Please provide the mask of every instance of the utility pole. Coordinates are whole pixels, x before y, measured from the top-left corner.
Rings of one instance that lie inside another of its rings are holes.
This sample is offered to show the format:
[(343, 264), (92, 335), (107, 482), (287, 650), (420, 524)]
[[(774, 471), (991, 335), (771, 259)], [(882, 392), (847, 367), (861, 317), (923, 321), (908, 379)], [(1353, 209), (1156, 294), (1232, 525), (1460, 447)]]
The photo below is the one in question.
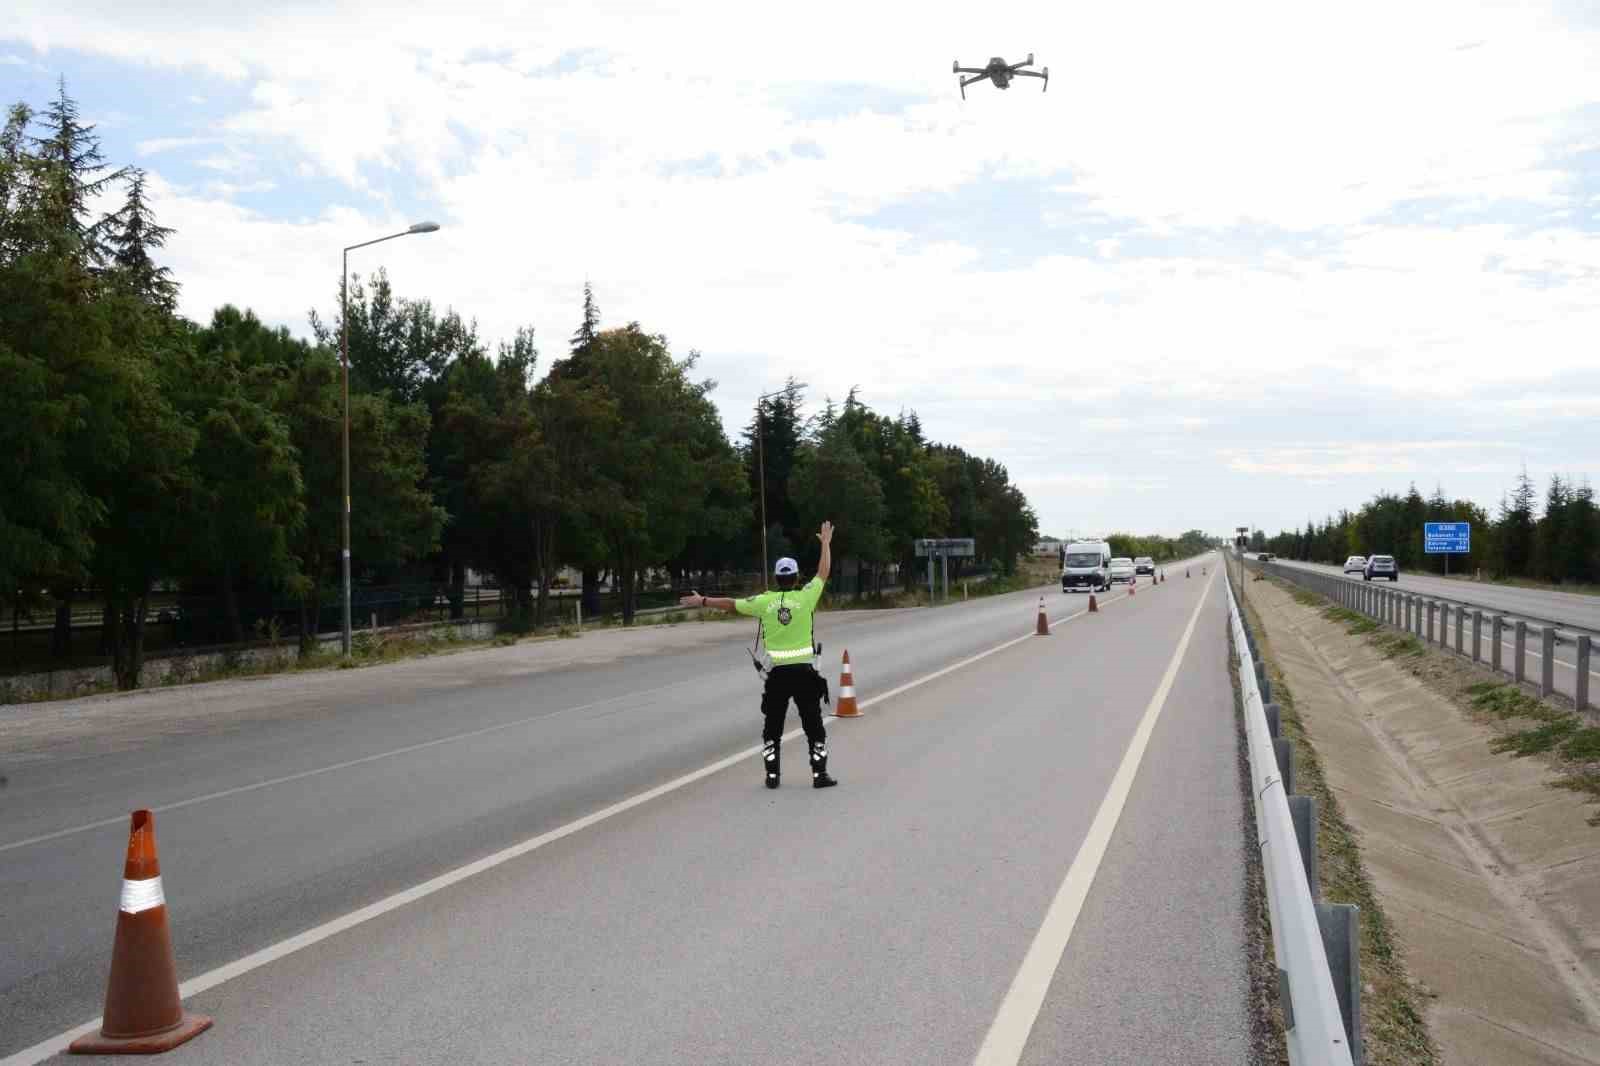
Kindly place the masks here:
[(766, 400), (780, 396), (789, 395), (807, 386), (803, 383), (797, 383), (792, 381), (785, 388), (762, 394), (757, 399), (757, 414), (758, 418), (757, 435), (758, 465), (762, 554), (762, 570), (763, 588), (767, 589), (770, 578), (770, 566), (768, 554), (768, 529), (766, 505), (766, 485), (764, 463), (764, 407)]

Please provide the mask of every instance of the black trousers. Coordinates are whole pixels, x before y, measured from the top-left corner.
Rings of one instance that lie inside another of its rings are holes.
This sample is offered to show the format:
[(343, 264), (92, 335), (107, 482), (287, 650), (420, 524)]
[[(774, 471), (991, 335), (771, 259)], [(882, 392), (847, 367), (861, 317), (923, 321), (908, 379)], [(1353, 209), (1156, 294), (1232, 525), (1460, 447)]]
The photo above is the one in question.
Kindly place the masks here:
[(826, 735), (821, 712), (822, 681), (810, 663), (771, 667), (767, 673), (761, 706), (764, 717), (763, 741), (776, 744), (783, 735), (789, 701), (794, 700), (806, 736), (813, 749), (826, 743)]

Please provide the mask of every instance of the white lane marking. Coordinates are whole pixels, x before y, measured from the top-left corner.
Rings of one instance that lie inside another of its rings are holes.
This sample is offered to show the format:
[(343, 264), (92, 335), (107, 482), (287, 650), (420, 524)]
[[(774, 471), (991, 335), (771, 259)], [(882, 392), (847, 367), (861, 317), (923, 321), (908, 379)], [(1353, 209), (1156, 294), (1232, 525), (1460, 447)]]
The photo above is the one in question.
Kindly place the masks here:
[(1125, 805), (1152, 734), (1162, 712), (1214, 579), (1210, 576), (1168, 666), (1137, 727), (1091, 825), (1025, 957), (974, 1060), (974, 1066), (1017, 1066), (1030, 1034)]
[[(414, 744), (296, 773), (180, 800), (150, 808), (153, 812), (160, 813), (251, 792), (438, 746), (491, 734), (544, 720), (559, 714), (585, 710), (624, 700), (639, 698), (693, 685), (704, 686), (704, 680), (683, 682), (546, 712), (540, 714)], [(2, 852), (114, 825), (125, 824), (128, 816), (124, 814), (0, 845)]]
[[(179, 989), (180, 997), (186, 999), (430, 895), (733, 766), (763, 752), (764, 744), (743, 750), (663, 784), (402, 891), (181, 983)], [(102, 1019), (94, 1019), (0, 1060), (0, 1066), (32, 1066), (63, 1051), (76, 1038), (98, 1031)], [(863, 710), (1037, 636), (1031, 631), (1026, 634), (859, 703)], [(1049, 625), (1066, 623), (1088, 613), (1086, 608), (1063, 617)], [(788, 741), (803, 735), (803, 727), (785, 733), (781, 740)], [(1127, 597), (1118, 595), (1104, 601), (1107, 605)]]

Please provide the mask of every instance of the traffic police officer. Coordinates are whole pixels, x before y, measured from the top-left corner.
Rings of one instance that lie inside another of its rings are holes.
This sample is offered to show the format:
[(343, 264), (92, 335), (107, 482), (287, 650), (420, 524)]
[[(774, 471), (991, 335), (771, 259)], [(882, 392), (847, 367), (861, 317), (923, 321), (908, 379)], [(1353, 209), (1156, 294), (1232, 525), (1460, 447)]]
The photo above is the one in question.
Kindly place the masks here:
[(684, 607), (707, 607), (759, 618), (763, 642), (773, 665), (767, 672), (761, 706), (764, 718), (763, 755), (766, 788), (777, 789), (780, 778), (779, 750), (789, 703), (793, 699), (809, 743), (809, 754), (814, 788), (828, 788), (838, 783), (827, 773), (827, 746), (820, 706), (826, 683), (814, 666), (813, 616), (831, 570), (832, 522), (823, 522), (818, 537), (821, 543), (821, 554), (816, 577), (800, 587), (798, 562), (789, 556), (777, 560), (774, 572), (776, 589), (741, 599), (704, 597), (696, 592), (679, 600)]

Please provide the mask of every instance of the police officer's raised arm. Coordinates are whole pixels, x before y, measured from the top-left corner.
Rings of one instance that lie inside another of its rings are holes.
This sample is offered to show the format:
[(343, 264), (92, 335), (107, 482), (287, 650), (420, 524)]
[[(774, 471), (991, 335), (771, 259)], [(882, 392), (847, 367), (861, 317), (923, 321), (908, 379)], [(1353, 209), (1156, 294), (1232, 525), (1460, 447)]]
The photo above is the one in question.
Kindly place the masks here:
[(816, 577), (826, 584), (831, 572), (831, 541), (833, 536), (834, 528), (830, 521), (824, 521), (817, 536), (821, 543), (821, 554)]

